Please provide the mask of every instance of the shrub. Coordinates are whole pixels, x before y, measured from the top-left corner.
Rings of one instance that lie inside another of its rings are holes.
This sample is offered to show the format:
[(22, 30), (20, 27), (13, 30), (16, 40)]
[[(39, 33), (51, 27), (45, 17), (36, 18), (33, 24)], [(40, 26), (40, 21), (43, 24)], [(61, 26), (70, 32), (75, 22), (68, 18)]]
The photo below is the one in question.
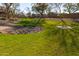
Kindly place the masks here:
[(20, 21), (16, 24), (19, 26), (29, 27), (30, 28), (38, 26), (42, 26), (42, 25), (44, 22), (45, 24), (44, 19), (36, 19), (38, 18), (31, 20), (32, 21), (24, 20)]

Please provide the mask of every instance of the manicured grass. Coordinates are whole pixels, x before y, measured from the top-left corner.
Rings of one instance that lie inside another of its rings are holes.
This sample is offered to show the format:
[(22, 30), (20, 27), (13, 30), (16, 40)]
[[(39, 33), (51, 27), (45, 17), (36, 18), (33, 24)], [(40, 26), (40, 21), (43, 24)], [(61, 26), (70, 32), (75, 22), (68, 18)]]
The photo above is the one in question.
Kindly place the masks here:
[(54, 42), (56, 41), (53, 41), (46, 39), (44, 35), (43, 36), (41, 32), (38, 33), (25, 34), (21, 35), (23, 34), (17, 35), (0, 35), (0, 55), (55, 55), (53, 54), (57, 52), (55, 51), (53, 51), (57, 48), (58, 44), (58, 43)]
[[(79, 51), (75, 49), (77, 47), (71, 48), (70, 45), (72, 38), (71, 38), (69, 33), (67, 36), (68, 31), (67, 33), (64, 29), (64, 33), (59, 32), (62, 31), (62, 30), (55, 27), (52, 25), (59, 25), (60, 22), (60, 26), (62, 22), (55, 20), (57, 21), (53, 20), (46, 20), (46, 22), (47, 23), (43, 24), (43, 30), (39, 32), (35, 33), (23, 34), (16, 35), (12, 35), (6, 34), (8, 35), (4, 34), (6, 35), (2, 34), (0, 34), (0, 55), (5, 55), (12, 56), (10, 55), (15, 56), (47, 56), (45, 55), (49, 56), (56, 55), (54, 56), (59, 55), (79, 55)], [(68, 40), (65, 41), (69, 41), (67, 43), (68, 46), (66, 47), (64, 43), (65, 43), (64, 39), (59, 39), (62, 37), (64, 36), (64, 38)], [(61, 41), (63, 41), (61, 45), (60, 46)], [(70, 24), (70, 23), (71, 22), (67, 23)], [(71, 33), (73, 34), (72, 31)], [(77, 35), (79, 35), (78, 33)], [(62, 34), (64, 35), (61, 35)]]

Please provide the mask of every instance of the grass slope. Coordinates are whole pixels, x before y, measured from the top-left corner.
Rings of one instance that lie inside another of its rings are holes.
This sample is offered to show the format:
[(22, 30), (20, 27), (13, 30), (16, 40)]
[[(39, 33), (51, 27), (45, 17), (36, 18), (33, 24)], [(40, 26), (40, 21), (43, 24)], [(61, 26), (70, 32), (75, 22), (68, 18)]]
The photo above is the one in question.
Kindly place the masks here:
[[(56, 21), (48, 20), (47, 20), (45, 25), (44, 23), (44, 30), (40, 32), (36, 33), (25, 34), (13, 35), (6, 35), (0, 34), (0, 55), (5, 55), (12, 56), (10, 55), (15, 56), (47, 56), (45, 55), (49, 56), (56, 55), (54, 56), (59, 55), (79, 55), (79, 52), (77, 51), (70, 51), (68, 50), (67, 52), (63, 46), (60, 46), (60, 37), (59, 39), (60, 35), (59, 37), (60, 34), (55, 35), (56, 32), (58, 32), (59, 34), (59, 29), (56, 31), (54, 31), (57, 29), (51, 31), (50, 29), (52, 29), (50, 26), (54, 27), (52, 25), (57, 23), (57, 24), (60, 22)], [(50, 34), (46, 35), (48, 33), (52, 32), (51, 33), (53, 32), (54, 34), (51, 35), (53, 36), (48, 35)], [(70, 49), (72, 48), (67, 48)]]

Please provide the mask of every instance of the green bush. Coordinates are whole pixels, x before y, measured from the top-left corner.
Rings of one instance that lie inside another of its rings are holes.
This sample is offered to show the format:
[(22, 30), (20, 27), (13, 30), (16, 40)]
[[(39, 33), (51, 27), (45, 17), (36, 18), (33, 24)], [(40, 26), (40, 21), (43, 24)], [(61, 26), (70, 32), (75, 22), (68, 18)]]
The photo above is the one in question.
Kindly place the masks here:
[(31, 21), (20, 21), (16, 24), (19, 26), (24, 26), (24, 27), (28, 25), (30, 22)]
[(29, 27), (30, 28), (38, 26), (42, 26), (42, 25), (44, 22), (45, 24), (44, 19), (36, 19), (38, 18), (31, 20), (32, 21), (27, 20), (23, 20), (18, 22), (17, 25), (20, 26)]

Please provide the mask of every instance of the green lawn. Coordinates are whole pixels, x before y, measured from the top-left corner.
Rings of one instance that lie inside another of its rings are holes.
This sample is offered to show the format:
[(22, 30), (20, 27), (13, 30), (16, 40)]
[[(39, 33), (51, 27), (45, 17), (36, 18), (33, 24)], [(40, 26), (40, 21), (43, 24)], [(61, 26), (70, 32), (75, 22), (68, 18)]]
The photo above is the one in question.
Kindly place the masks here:
[[(68, 36), (67, 33), (69, 32), (64, 31), (66, 32), (62, 33), (63, 35), (61, 35), (61, 29), (54, 28), (53, 24), (54, 25), (61, 25), (62, 23), (61, 22), (56, 20), (57, 21), (53, 20), (46, 20), (46, 24), (43, 24), (43, 28), (45, 29), (37, 33), (22, 34), (16, 35), (11, 35), (7, 34), (9, 35), (0, 34), (0, 55), (5, 55), (12, 56), (10, 55), (15, 56), (53, 56), (60, 55), (58, 56), (63, 55), (79, 55), (79, 51), (75, 49), (77, 48), (75, 47), (72, 48), (70, 45), (72, 38), (68, 33)], [(66, 39), (68, 40), (66, 40), (68, 44), (67, 45), (66, 47), (65, 42), (64, 40)], [(67, 36), (67, 38), (63, 39), (60, 39), (62, 37), (63, 38), (63, 36), (66, 37), (67, 34)], [(63, 41), (62, 45), (61, 43), (60, 45), (61, 41)], [(69, 25), (70, 23), (69, 21), (69, 23), (67, 22)]]

